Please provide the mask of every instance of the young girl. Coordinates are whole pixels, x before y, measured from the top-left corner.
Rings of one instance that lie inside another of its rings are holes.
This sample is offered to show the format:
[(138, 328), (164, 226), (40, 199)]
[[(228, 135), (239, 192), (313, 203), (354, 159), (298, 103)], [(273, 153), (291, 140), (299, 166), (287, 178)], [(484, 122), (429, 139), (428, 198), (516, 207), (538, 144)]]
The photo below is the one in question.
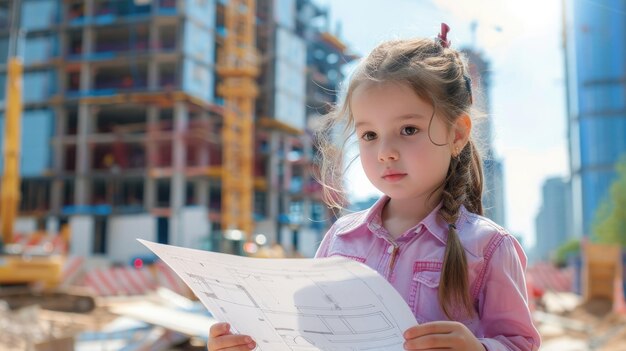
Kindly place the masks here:
[[(501, 227), (482, 216), (481, 202), (483, 178), (480, 158), (470, 134), (472, 128), (471, 113), (473, 98), (468, 70), (461, 53), (449, 47), (447, 37), (448, 27), (443, 23), (441, 34), (435, 39), (401, 40), (382, 43), (361, 63), (352, 77), (343, 106), (327, 117), (331, 125), (344, 125), (349, 133), (356, 133), (362, 166), (368, 179), (385, 195), (368, 210), (343, 216), (332, 226), (319, 247), (316, 257), (343, 256), (359, 261), (378, 271), (398, 290), (412, 310), (419, 323), (404, 332), (405, 350), (538, 350), (541, 338), (533, 325), (527, 302), (524, 274), (526, 258), (519, 243)], [(243, 350), (255, 348), (255, 342), (248, 336), (230, 334), (228, 324), (220, 323), (210, 329), (209, 350)], [(341, 155), (328, 144), (320, 148), (326, 157), (322, 167), (322, 180), (327, 190), (340, 191), (340, 182), (335, 180)]]

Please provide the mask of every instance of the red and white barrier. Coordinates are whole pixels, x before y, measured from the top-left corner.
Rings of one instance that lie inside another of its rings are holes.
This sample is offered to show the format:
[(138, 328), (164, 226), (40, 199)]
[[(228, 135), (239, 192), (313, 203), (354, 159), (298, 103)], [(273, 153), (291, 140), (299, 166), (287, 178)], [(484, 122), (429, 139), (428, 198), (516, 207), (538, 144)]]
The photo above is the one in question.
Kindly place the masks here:
[(67, 253), (67, 244), (61, 235), (54, 235), (41, 232), (38, 232), (29, 234), (22, 233), (18, 233), (13, 236), (13, 243), (22, 247), (24, 252), (36, 249), (51, 253), (63, 254)]
[(88, 287), (98, 296), (119, 296), (140, 295), (148, 293), (156, 289), (158, 285), (152, 274), (148, 268), (137, 269), (131, 266), (127, 267), (97, 268), (91, 271), (86, 274), (84, 283)]
[(528, 268), (526, 273), (528, 281), (531, 281), (534, 287), (543, 291), (568, 292), (572, 291), (574, 272), (573, 268), (569, 267), (560, 269), (548, 262), (539, 262)]
[(66, 288), (77, 283), (84, 272), (84, 268), (85, 258), (81, 256), (70, 256), (66, 257), (62, 271), (62, 275), (61, 282), (59, 286), (61, 288)]

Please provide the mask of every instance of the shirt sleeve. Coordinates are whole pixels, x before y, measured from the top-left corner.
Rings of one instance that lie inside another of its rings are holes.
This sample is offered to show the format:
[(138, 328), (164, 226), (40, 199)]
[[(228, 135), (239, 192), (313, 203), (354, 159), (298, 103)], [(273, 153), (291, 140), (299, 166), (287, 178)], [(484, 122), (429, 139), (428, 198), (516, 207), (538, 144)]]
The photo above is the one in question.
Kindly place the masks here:
[(529, 309), (525, 279), (526, 257), (519, 243), (511, 235), (505, 235), (493, 251), (492, 257), (486, 257), (486, 266), (483, 281), (483, 287), (479, 299), (479, 310), (484, 338), (478, 338), (488, 351), (507, 351), (538, 350), (540, 343), (540, 336), (533, 324), (532, 317)]

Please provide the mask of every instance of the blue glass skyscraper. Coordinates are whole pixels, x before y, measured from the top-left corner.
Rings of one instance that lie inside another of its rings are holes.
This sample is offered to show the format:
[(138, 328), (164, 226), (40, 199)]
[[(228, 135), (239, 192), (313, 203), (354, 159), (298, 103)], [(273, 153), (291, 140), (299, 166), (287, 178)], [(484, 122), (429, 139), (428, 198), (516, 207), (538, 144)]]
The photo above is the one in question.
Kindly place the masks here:
[(568, 132), (573, 203), (574, 235), (587, 235), (591, 233), (594, 218), (599, 205), (607, 198), (609, 189), (616, 176), (615, 164), (626, 151), (626, 42), (623, 37), (626, 32), (626, 0), (615, 0), (607, 2), (575, 0), (564, 2), (564, 34), (565, 60), (567, 76)]

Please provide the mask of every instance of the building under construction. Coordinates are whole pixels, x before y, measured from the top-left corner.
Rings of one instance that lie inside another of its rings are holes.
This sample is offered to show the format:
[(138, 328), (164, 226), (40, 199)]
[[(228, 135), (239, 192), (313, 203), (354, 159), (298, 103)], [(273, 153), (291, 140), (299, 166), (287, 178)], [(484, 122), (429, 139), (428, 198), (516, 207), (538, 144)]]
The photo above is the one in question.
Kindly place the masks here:
[(322, 202), (321, 187), (313, 180), (315, 150), (308, 122), (325, 112), (335, 99), (343, 65), (353, 59), (340, 39), (330, 33), (328, 13), (310, 0), (250, 0), (228, 1), (202, 0), (0, 0), (0, 98), (5, 96), (7, 54), (11, 21), (18, 20), (21, 31), (19, 46), (24, 61), (20, 216), (15, 231), (25, 233), (41, 230), (57, 232), (63, 223), (71, 226), (71, 252), (80, 256), (104, 255), (122, 263), (145, 252), (134, 239), (138, 238), (190, 247), (230, 251), (223, 238), (236, 242), (264, 234), (269, 243), (277, 242), (311, 256), (331, 220)]

